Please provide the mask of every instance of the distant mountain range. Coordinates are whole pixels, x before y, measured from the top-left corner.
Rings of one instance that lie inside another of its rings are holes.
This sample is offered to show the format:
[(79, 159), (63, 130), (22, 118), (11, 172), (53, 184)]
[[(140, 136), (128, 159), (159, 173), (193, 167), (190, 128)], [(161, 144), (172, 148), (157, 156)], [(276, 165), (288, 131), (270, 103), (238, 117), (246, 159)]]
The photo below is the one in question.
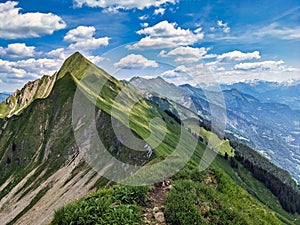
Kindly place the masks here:
[(221, 85), (222, 89), (227, 90), (236, 89), (243, 93), (248, 94), (253, 96), (259, 100), (264, 103), (273, 103), (271, 102), (281, 103), (287, 105), (292, 109), (296, 110), (300, 110), (300, 81), (296, 81), (288, 83), (282, 83), (262, 81), (253, 81), (251, 82), (242, 82), (236, 83), (229, 85)]
[(10, 94), (8, 93), (0, 93), (0, 102), (4, 101), (4, 100), (10, 96)]
[[(277, 102), (278, 98), (282, 102), (288, 94), (297, 103), (299, 89), (297, 90), (298, 85), (292, 86), (281, 86), (276, 83), (264, 82), (257, 82), (257, 86), (249, 84), (240, 83), (231, 85), (223, 86), (223, 94), (225, 102), (227, 115), (226, 132), (226, 136), (234, 140), (245, 143), (258, 151), (277, 165), (289, 171), (296, 180), (300, 183), (300, 169), (299, 165), (300, 159), (300, 111), (291, 109), (288, 105)], [(161, 78), (156, 78), (148, 80), (136, 77), (131, 80), (131, 83), (141, 89), (147, 89), (169, 98), (181, 104), (190, 102), (192, 100), (197, 109), (191, 109), (198, 114), (203, 119), (210, 120), (209, 116), (210, 112), (210, 104), (222, 106), (220, 102), (219, 93), (205, 90), (188, 85), (182, 85), (179, 87), (168, 83)], [(280, 98), (275, 97), (271, 99), (270, 96), (264, 100), (257, 98), (265, 95), (263, 93), (275, 94), (286, 93)], [(249, 92), (244, 93), (236, 88), (242, 89), (242, 87)], [(249, 94), (254, 92), (259, 96), (255, 97)], [(210, 97), (210, 103), (207, 99), (208, 94)], [(288, 90), (293, 90), (290, 94)], [(179, 96), (185, 96), (180, 99)]]

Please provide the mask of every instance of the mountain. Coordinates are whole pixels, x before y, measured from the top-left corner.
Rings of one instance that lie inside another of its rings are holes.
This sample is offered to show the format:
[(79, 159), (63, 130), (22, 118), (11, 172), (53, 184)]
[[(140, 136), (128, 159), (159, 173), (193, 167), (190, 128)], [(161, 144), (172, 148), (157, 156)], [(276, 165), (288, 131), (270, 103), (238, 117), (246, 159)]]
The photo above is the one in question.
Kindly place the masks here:
[[(238, 141), (250, 146), (258, 151), (277, 165), (289, 171), (296, 180), (300, 183), (299, 167), (298, 166), (300, 158), (299, 151), (300, 141), (299, 132), (300, 128), (299, 125), (300, 111), (292, 110), (289, 106), (278, 103), (263, 103), (258, 99), (248, 94), (243, 93), (236, 89), (225, 90), (221, 93), (205, 90), (188, 85), (183, 85), (176, 87), (166, 82), (162, 82), (161, 78), (157, 79), (152, 79), (148, 81), (142, 78), (135, 78), (132, 83), (138, 87), (147, 89), (169, 98), (181, 104), (180, 98), (173, 98), (174, 93), (184, 93), (185, 98), (194, 104), (188, 104), (194, 106), (191, 110), (199, 115), (201, 119), (209, 121), (210, 119), (211, 107), (213, 106), (218, 109), (215, 111), (221, 111), (225, 106), (227, 115), (226, 130), (226, 136), (231, 139)], [(225, 105), (222, 101), (221, 94), (224, 99)]]
[[(286, 105), (278, 103), (262, 103), (261, 101), (250, 95), (242, 93), (236, 89), (232, 89), (223, 91), (224, 98), (226, 106), (227, 118), (227, 136), (231, 139), (240, 141), (254, 148), (277, 165), (289, 171), (296, 180), (300, 183), (300, 178), (298, 165), (300, 158), (299, 151), (300, 153), (300, 132), (299, 134), (300, 127), (299, 125), (300, 111), (290, 109), (290, 107)], [(193, 99), (196, 105), (198, 104), (207, 111), (209, 111), (209, 107), (203, 107), (208, 106), (206, 97), (203, 94), (203, 90), (187, 85), (181, 87), (188, 91)], [(213, 96), (213, 91), (209, 93)]]
[(288, 105), (291, 109), (296, 110), (300, 110), (300, 83), (296, 81), (288, 83), (269, 82), (265, 81), (255, 81), (251, 82), (242, 82), (236, 83), (229, 85), (222, 85), (223, 90), (227, 90), (236, 89), (243, 93), (248, 94), (253, 96), (262, 102), (267, 103), (274, 103), (272, 102)]
[(29, 82), (21, 89), (23, 90), (16, 90), (11, 96), (7, 96), (5, 100), (6, 101), (1, 102), (0, 105), (0, 118), (9, 117), (13, 116), (11, 115), (16, 115), (29, 105), (36, 99), (42, 99), (48, 97), (54, 85), (56, 78), (56, 74), (52, 75), (54, 76), (44, 76), (40, 79), (37, 80), (33, 82)]
[[(46, 78), (47, 82), (37, 80), (31, 89), (27, 86), (10, 97), (17, 103), (12, 109), (6, 101), (0, 108), (5, 116), (0, 122), (0, 224), (77, 224), (130, 224), (155, 223), (184, 224), (227, 223), (256, 224), (257, 220), (265, 224), (293, 224), (300, 216), (291, 214), (297, 205), (298, 193), (289, 176), (285, 171), (268, 164), (271, 168), (284, 176), (286, 183), (278, 181), (275, 186), (281, 189), (288, 200), (295, 198), (286, 207), (295, 207), (285, 212), (277, 197), (261, 182), (254, 177), (244, 165), (233, 158), (228, 159), (214, 152), (214, 146), (200, 139), (197, 129), (198, 119), (194, 118), (184, 125), (176, 116), (177, 110), (166, 110), (175, 104), (170, 100), (155, 95), (156, 101), (144, 98), (138, 89), (124, 84), (90, 62), (79, 53), (75, 53), (64, 62), (58, 73)], [(212, 155), (217, 157), (205, 171), (199, 171), (199, 166), (209, 164)]]
[[(0, 168), (1, 172), (0, 219), (0, 224), (47, 224), (51, 219), (54, 209), (76, 198), (86, 195), (94, 186), (98, 182), (108, 183), (84, 163), (83, 157), (76, 144), (72, 124), (72, 102), (76, 88), (76, 81), (88, 67), (97, 68), (77, 52), (67, 60), (58, 73), (48, 79), (47, 85), (31, 89), (30, 94), (26, 94), (32, 85), (26, 85), (22, 92), (17, 91), (9, 99), (24, 99), (23, 96), (29, 96), (35, 99), (26, 107), (22, 106), (23, 101), (19, 102), (20, 110), (18, 115), (9, 116), (0, 121), (1, 130), (0, 134), (1, 158)], [(116, 138), (108, 132), (101, 136), (112, 146), (116, 146), (111, 150), (122, 156), (118, 151), (127, 150)], [(101, 110), (97, 111), (99, 126), (111, 131), (110, 116)], [(48, 96), (37, 94), (46, 92), (49, 90)], [(99, 69), (97, 72), (101, 77), (103, 72)], [(52, 80), (56, 80), (51, 90), (47, 87), (52, 87)], [(37, 81), (32, 84), (41, 84), (41, 81)], [(41, 99), (33, 96), (46, 97)], [(77, 66), (72, 67), (73, 63)]]
[[(96, 170), (100, 160), (107, 160), (104, 156), (96, 158), (87, 165), (84, 155), (90, 152), (81, 152), (75, 139), (80, 137), (87, 141), (86, 133), (76, 136), (74, 129), (79, 132), (91, 123), (82, 124), (83, 120), (89, 116), (76, 117), (73, 102), (77, 87), (81, 90), (77, 93), (85, 93), (81, 96), (83, 105), (97, 95), (96, 125), (103, 144), (116, 158), (122, 159), (125, 163), (111, 163), (111, 159), (107, 158), (111, 170), (104, 174), (106, 177), (115, 176), (114, 179), (121, 179), (138, 168), (156, 156), (162, 157), (171, 153), (181, 134), (186, 138), (180, 145), (185, 146), (186, 152), (180, 152), (179, 156), (174, 155), (176, 168), (188, 155), (188, 145), (192, 148), (191, 143), (197, 143), (193, 136), (186, 131), (181, 131), (180, 126), (167, 114), (152, 103), (144, 100), (140, 101), (133, 90), (124, 88), (121, 83), (87, 60), (80, 53), (76, 53), (67, 59), (58, 73), (52, 76), (44, 90), (40, 88), (33, 88), (29, 95), (25, 95), (28, 85), (18, 95), (14, 94), (9, 99), (24, 99), (23, 96), (31, 96), (34, 100), (27, 105), (18, 104), (18, 113), (13, 116), (11, 112), (0, 122), (1, 130), (0, 135), (1, 171), (0, 184), (1, 188), (0, 203), (0, 224), (44, 224), (48, 222), (53, 214), (53, 210), (71, 200), (83, 196), (95, 187), (101, 187), (109, 181), (95, 172), (91, 166)], [(100, 95), (93, 93), (93, 86), (86, 86), (86, 83), (80, 81), (88, 71), (91, 75), (87, 79), (97, 79), (104, 82)], [(173, 133), (166, 133), (166, 137), (158, 147), (155, 143), (161, 139), (161, 130), (167, 129), (156, 123), (151, 123), (151, 129), (143, 124), (149, 124), (153, 117), (164, 117), (167, 128)], [(125, 138), (133, 131), (138, 141), (133, 147), (138, 147), (146, 150), (140, 151), (127, 148), (120, 140)], [(126, 128), (128, 115), (124, 113), (130, 103), (134, 106), (130, 118), (131, 131)], [(124, 101), (128, 104), (113, 101), (121, 87), (124, 91), (120, 102)], [(118, 127), (124, 136), (118, 137), (114, 134), (113, 125)], [(32, 97), (37, 95), (36, 89), (44, 93), (49, 90), (48, 96)], [(131, 171), (123, 165), (127, 163), (133, 163)], [(105, 167), (108, 162), (104, 161), (99, 167)], [(56, 80), (51, 90), (47, 88), (52, 86), (52, 80)], [(143, 178), (143, 171), (140, 170), (139, 176)], [(151, 178), (151, 172), (147, 176), (155, 181), (155, 177)], [(8, 104), (4, 102), (5, 106), (1, 105), (6, 110)], [(110, 171), (119, 171), (119, 174), (114, 174)], [(90, 147), (93, 151), (93, 143), (89, 143)], [(151, 149), (151, 145), (155, 147), (155, 152)], [(203, 148), (197, 147), (201, 153)], [(151, 136), (151, 132), (156, 134)]]

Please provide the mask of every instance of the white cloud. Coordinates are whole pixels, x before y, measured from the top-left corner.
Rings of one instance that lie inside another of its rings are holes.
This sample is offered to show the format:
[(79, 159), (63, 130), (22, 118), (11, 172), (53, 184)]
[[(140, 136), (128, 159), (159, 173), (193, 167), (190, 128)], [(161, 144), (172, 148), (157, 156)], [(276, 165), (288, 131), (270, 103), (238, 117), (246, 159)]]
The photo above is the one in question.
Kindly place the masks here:
[(164, 15), (165, 14), (165, 10), (167, 9), (161, 8), (157, 8), (159, 9), (155, 9), (153, 14), (156, 15)]
[[(5, 90), (12, 91), (17, 88), (21, 88), (27, 81), (31, 80), (35, 80), (39, 78), (43, 75), (51, 75), (58, 71), (64, 61), (68, 55), (65, 55), (64, 49), (63, 48), (55, 50), (45, 54), (54, 58), (40, 58), (38, 59), (34, 58), (30, 58), (25, 60), (20, 60), (14, 61), (4, 60), (0, 59), (0, 89)], [(104, 58), (97, 56), (84, 55), (94, 63), (97, 63), (104, 60)]]
[(273, 23), (268, 26), (262, 28), (257, 31), (254, 31), (252, 35), (252, 36), (261, 38), (269, 36), (285, 40), (300, 39), (300, 26), (294, 27), (284, 27), (277, 23)]
[(159, 7), (168, 3), (174, 4), (178, 2), (178, 0), (73, 0), (74, 6), (79, 8), (83, 6), (84, 5), (91, 7), (110, 8), (122, 9), (126, 9), (127, 10), (136, 8), (141, 10), (145, 8), (154, 7), (159, 8)]
[(19, 2), (8, 1), (4, 3), (0, 3), (0, 38), (7, 39), (29, 38), (52, 34), (54, 31), (62, 29), (66, 27), (66, 25), (62, 18), (58, 16), (51, 13), (43, 13), (35, 12), (22, 14), (19, 12), (22, 8), (16, 8)]
[(202, 27), (197, 28), (194, 32), (195, 33), (198, 34), (196, 33), (201, 33), (202, 29)]
[(73, 51), (78, 50), (80, 51), (85, 50), (94, 50), (100, 47), (101, 46), (107, 46), (109, 43), (110, 38), (106, 37), (102, 38), (98, 38), (96, 39), (94, 38), (85, 40), (85, 41), (76, 42), (76, 43), (70, 45), (69, 48), (75, 50)]
[(164, 72), (163, 72), (161, 76), (166, 79), (170, 79), (179, 78), (181, 75), (179, 71), (173, 70), (168, 70)]
[(140, 20), (144, 20), (148, 19), (148, 15), (142, 15), (144, 16), (140, 16), (139, 19)]
[(141, 23), (141, 26), (144, 28), (149, 26), (149, 24), (147, 23)]
[(70, 55), (77, 51), (81, 52), (83, 54), (92, 61), (92, 62), (97, 63), (104, 60), (104, 58), (97, 56), (92, 56), (90, 53), (101, 46), (105, 46), (109, 45), (109, 41), (110, 39), (109, 37), (97, 38), (94, 37), (96, 30), (93, 26), (80, 26), (76, 28), (68, 31), (64, 38), (64, 41), (69, 42), (71, 42), (69, 46), (66, 48), (58, 48), (51, 51), (46, 54), (49, 57), (64, 60)]
[(100, 47), (101, 46), (105, 46), (109, 45), (109, 42), (110, 38), (108, 37), (96, 38), (94, 37), (96, 29), (92, 26), (78, 26), (78, 27), (69, 31), (68, 32), (64, 38), (64, 40), (68, 42), (72, 42), (72, 44), (70, 44), (69, 49), (76, 51), (74, 50), (83, 51), (94, 50)]
[(178, 85), (183, 84), (188, 84), (195, 85), (199, 84), (203, 82), (207, 82), (209, 83), (214, 81), (214, 77), (205, 64), (201, 63), (197, 64), (191, 66), (181, 65), (173, 69), (165, 71), (161, 76), (169, 81), (174, 83)]
[(207, 54), (208, 49), (203, 47), (199, 48), (195, 48), (187, 46), (186, 47), (180, 46), (168, 52), (167, 52), (164, 50), (160, 52), (159, 56), (164, 57), (175, 57), (175, 62), (197, 62)]
[(203, 57), (205, 59), (210, 59), (215, 58), (219, 55), (215, 54), (208, 54)]
[(170, 48), (179, 46), (183, 45), (184, 46), (193, 44), (204, 38), (204, 34), (200, 32), (196, 33), (188, 29), (183, 29), (175, 23), (170, 23), (167, 21), (162, 21), (151, 27), (148, 27), (138, 31), (137, 34), (147, 36), (143, 38), (138, 42), (131, 46), (127, 46), (131, 49), (148, 48), (158, 49), (161, 48)]
[(24, 81), (33, 80), (38, 78), (43, 75), (52, 75), (61, 65), (62, 61), (58, 59), (52, 59), (44, 58), (38, 59), (30, 58), (30, 59), (14, 61), (0, 60), (0, 75), (1, 79), (4, 84), (17, 83), (24, 83)]
[(98, 56), (94, 56), (88, 55), (86, 56), (84, 56), (92, 62), (92, 63), (97, 64), (100, 62), (105, 61), (103, 60), (108, 60), (106, 58)]
[(26, 44), (24, 43), (15, 43), (11, 44), (8, 44), (7, 48), (0, 47), (0, 55), (6, 56), (10, 58), (19, 58), (30, 57), (34, 55), (35, 53), (35, 47), (33, 46), (26, 46)]
[(53, 50), (46, 54), (49, 56), (53, 58), (61, 59), (62, 60), (67, 58), (66, 50), (63, 48), (60, 48)]
[(64, 41), (71, 42), (76, 42), (83, 41), (87, 39), (89, 39), (93, 37), (95, 33), (95, 28), (92, 26), (79, 26), (76, 28), (68, 31), (64, 38)]
[(228, 23), (224, 23), (222, 20), (218, 20), (217, 23), (217, 25), (221, 28), (224, 33), (229, 33), (230, 31), (230, 26), (229, 28)]
[(284, 65), (284, 61), (280, 60), (281, 61), (273, 61), (269, 60), (271, 61), (254, 62), (250, 63), (240, 63), (234, 66), (234, 69), (239, 70), (252, 70), (259, 69), (266, 70), (275, 69), (279, 67)]
[(192, 85), (195, 85), (203, 83), (220, 83), (218, 84), (225, 83), (242, 82), (248, 80), (258, 79), (263, 80), (280, 82), (285, 81), (292, 79), (299, 79), (299, 74), (300, 68), (289, 67), (285, 65), (283, 61), (267, 61), (252, 63), (241, 63), (234, 69), (226, 67), (218, 67), (213, 64), (208, 63), (204, 64), (203, 63), (192, 65), (182, 65), (170, 70), (163, 72), (161, 76), (170, 82), (181, 84), (188, 83)]
[(266, 40), (276, 39), (287, 40), (299, 40), (300, 38), (300, 26), (292, 26), (288, 27), (280, 24), (281, 23), (273, 23), (271, 24), (263, 27), (259, 26), (251, 26), (247, 27), (246, 31), (234, 36), (222, 35), (211, 34), (207, 34), (206, 37), (211, 39), (215, 41), (228, 41), (236, 43), (237, 42), (242, 43), (246, 42), (247, 43), (255, 43), (259, 41)]
[(217, 60), (222, 61), (240, 61), (254, 59), (260, 59), (261, 57), (259, 51), (249, 52), (251, 53), (245, 53), (235, 50), (235, 51), (224, 53), (218, 56), (217, 55)]
[(130, 54), (123, 58), (118, 62), (114, 64), (115, 67), (119, 69), (134, 69), (151, 67), (155, 68), (158, 67), (158, 63), (156, 61), (152, 60), (150, 60), (141, 55), (134, 54)]

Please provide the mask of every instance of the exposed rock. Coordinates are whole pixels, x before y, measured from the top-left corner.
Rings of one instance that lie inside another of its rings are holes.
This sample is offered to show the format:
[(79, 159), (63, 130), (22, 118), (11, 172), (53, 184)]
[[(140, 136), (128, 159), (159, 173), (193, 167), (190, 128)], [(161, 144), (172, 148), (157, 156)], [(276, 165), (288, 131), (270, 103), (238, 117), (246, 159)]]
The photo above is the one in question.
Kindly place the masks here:
[(158, 212), (154, 214), (154, 216), (157, 222), (158, 221), (160, 223), (166, 222), (165, 221), (164, 213), (162, 212)]
[[(0, 118), (9, 117), (10, 117), (19, 113), (29, 105), (33, 100), (38, 99), (43, 99), (48, 97), (54, 86), (55, 82), (57, 78), (57, 74), (56, 73), (52, 76), (48, 76), (46, 75), (41, 78), (36, 80), (32, 82), (28, 82), (21, 90), (17, 90), (2, 103), (2, 109), (6, 108), (6, 111), (2, 114), (0, 114)], [(6, 107), (3, 107), (5, 103)]]
[(159, 207), (154, 207), (153, 210), (154, 213), (156, 213), (160, 211)]

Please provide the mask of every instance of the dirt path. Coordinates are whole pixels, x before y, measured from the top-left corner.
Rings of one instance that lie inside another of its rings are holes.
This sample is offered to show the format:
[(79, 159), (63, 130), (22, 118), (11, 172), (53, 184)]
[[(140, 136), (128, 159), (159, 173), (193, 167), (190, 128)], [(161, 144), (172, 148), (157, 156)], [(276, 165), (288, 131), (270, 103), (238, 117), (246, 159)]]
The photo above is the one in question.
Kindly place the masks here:
[(167, 196), (168, 193), (172, 186), (171, 185), (169, 181), (166, 181), (158, 185), (153, 186), (153, 189), (147, 194), (147, 198), (149, 202), (144, 210), (144, 221), (146, 224), (157, 225), (165, 225), (167, 224), (165, 220), (164, 213), (164, 209)]

